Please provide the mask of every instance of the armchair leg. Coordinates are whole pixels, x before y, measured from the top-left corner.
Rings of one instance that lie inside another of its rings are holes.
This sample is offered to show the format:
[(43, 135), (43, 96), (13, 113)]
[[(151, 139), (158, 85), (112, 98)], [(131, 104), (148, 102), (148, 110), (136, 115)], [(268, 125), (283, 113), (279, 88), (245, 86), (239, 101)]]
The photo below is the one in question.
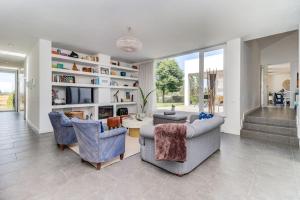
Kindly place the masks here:
[(124, 156), (124, 152), (123, 154), (120, 154), (120, 160), (123, 160)]
[(60, 150), (64, 151), (64, 149), (65, 145), (63, 144), (59, 144), (59, 146)]
[(101, 163), (97, 163), (96, 169), (99, 170), (101, 169)]

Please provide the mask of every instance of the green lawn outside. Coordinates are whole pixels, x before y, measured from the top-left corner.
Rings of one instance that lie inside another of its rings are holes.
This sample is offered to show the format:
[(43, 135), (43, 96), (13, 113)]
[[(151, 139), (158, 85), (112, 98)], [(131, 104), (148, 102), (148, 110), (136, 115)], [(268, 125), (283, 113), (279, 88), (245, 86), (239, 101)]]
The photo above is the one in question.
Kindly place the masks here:
[(173, 104), (174, 105), (176, 106), (174, 107), (184, 107), (184, 103), (157, 103), (157, 107), (161, 107), (166, 108), (167, 107), (171, 108)]

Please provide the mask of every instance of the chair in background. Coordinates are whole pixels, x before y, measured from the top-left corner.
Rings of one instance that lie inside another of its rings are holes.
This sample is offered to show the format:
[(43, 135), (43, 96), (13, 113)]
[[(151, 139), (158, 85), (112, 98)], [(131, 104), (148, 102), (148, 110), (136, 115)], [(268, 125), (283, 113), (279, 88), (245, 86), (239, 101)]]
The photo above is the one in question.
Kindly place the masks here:
[(74, 118), (73, 117), (72, 121), (75, 132), (78, 141), (79, 149), (79, 153), (83, 163), (85, 161), (92, 163), (96, 163), (98, 171), (101, 167), (101, 163), (111, 160), (119, 155), (122, 161), (124, 155), (125, 149), (125, 137), (127, 130), (126, 128), (118, 128), (111, 130), (101, 132), (101, 121), (86, 120), (82, 120)]
[(274, 93), (274, 103), (275, 107), (277, 105), (284, 105), (284, 99), (283, 94), (279, 93)]
[(64, 150), (65, 145), (67, 145), (77, 143), (77, 141), (74, 129), (73, 128), (72, 121), (66, 116), (62, 113), (58, 112), (50, 112), (48, 115), (50, 119), (50, 121), (53, 127), (55, 139), (57, 144), (60, 148), (62, 150)]

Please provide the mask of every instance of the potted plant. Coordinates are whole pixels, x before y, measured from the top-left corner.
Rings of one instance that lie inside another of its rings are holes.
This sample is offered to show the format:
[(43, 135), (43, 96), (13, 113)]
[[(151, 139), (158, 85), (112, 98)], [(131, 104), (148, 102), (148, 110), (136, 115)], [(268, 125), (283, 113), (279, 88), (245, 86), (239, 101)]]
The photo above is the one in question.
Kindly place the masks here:
[(140, 105), (141, 109), (141, 111), (138, 115), (137, 118), (142, 119), (146, 116), (146, 109), (145, 111), (148, 101), (148, 99), (151, 93), (155, 91), (153, 90), (152, 90), (145, 95), (144, 91), (139, 87), (139, 89), (142, 101)]

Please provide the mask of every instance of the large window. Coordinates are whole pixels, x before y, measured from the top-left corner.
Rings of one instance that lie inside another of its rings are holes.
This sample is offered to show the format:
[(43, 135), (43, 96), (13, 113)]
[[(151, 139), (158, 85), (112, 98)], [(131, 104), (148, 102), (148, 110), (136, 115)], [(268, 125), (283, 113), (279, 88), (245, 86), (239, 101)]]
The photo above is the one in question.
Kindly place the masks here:
[[(188, 54), (163, 59), (158, 62), (156, 67), (157, 109), (171, 109), (172, 105), (174, 105), (176, 110), (192, 112), (197, 112), (203, 110), (208, 112), (208, 100), (210, 97), (211, 88), (208, 88), (208, 72), (216, 74), (216, 78), (214, 92), (215, 90), (214, 112), (223, 112), (224, 95), (223, 92), (223, 56), (224, 52), (222, 48), (210, 50), (205, 50)], [(201, 58), (204, 62), (200, 62)], [(204, 64), (200, 67), (200, 63)]]
[(198, 105), (199, 99), (199, 60), (199, 52), (193, 53), (165, 59), (159, 61), (156, 67), (157, 108), (160, 109), (170, 109), (174, 104), (176, 110), (193, 111), (198, 111), (199, 109)]

